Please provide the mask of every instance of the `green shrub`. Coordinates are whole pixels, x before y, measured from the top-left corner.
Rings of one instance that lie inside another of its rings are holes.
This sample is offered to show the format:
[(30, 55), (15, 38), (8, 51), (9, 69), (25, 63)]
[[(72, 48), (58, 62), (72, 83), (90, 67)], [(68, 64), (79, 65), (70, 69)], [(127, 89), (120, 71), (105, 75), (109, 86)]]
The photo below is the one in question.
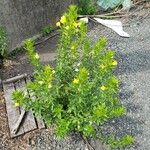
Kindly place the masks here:
[(32, 96), (29, 98), (27, 94), (20, 91), (13, 92), (13, 98), (15, 101), (16, 107), (20, 105), (24, 107), (28, 110), (32, 109), (35, 114), (40, 117), (45, 121), (47, 125), (54, 125), (57, 136), (63, 137), (73, 131), (78, 132), (82, 134), (87, 137), (89, 137), (95, 134), (95, 128), (98, 124), (102, 126), (108, 120), (125, 114), (126, 110), (119, 101), (118, 96), (118, 90), (119, 82), (117, 77), (113, 75), (113, 70), (117, 67), (117, 62), (114, 58), (116, 52), (109, 50), (105, 50), (106, 42), (106, 38), (100, 38), (95, 45), (92, 44), (87, 35), (87, 28), (84, 22), (77, 21), (77, 10), (75, 6), (70, 6), (68, 13), (66, 13), (61, 17), (60, 21), (55, 24), (60, 27), (60, 38), (57, 50), (57, 59), (56, 68), (52, 68), (52, 67), (48, 65), (44, 66), (40, 64), (39, 59), (39, 55), (35, 51), (32, 40), (26, 40), (26, 47), (29, 58), (31, 62), (35, 68), (34, 77), (34, 81), (27, 84), (27, 89)]
[(53, 27), (49, 25), (50, 26), (47, 26), (43, 27), (41, 31), (43, 34), (45, 36), (49, 34), (53, 31)]
[(3, 58), (6, 53), (7, 51), (7, 45), (6, 34), (5, 30), (1, 27), (0, 28), (0, 54)]
[(134, 138), (130, 135), (124, 135), (124, 136), (120, 138), (114, 137), (116, 136), (111, 136), (107, 139), (107, 143), (111, 146), (111, 148), (116, 150), (117, 149), (123, 149), (128, 147), (132, 145), (131, 144), (134, 142)]
[(94, 14), (97, 10), (96, 4), (96, 0), (78, 0), (78, 4), (79, 10), (78, 8), (78, 13), (82, 15), (90, 15)]

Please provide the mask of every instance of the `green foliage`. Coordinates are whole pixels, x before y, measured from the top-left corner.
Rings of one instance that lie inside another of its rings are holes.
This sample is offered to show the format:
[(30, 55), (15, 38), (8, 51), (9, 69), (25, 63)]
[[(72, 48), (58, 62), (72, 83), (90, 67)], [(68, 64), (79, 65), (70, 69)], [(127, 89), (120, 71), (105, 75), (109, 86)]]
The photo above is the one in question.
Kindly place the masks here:
[(125, 109), (120, 102), (118, 98), (118, 90), (119, 82), (117, 77), (113, 75), (113, 70), (117, 67), (117, 62), (114, 58), (115, 52), (110, 50), (106, 50), (105, 47), (107, 42), (105, 38), (100, 38), (94, 46), (87, 36), (87, 28), (84, 22), (77, 21), (77, 10), (75, 6), (70, 6), (69, 11), (62, 16), (59, 22), (55, 24), (60, 27), (60, 38), (57, 50), (57, 60), (55, 69), (48, 65), (44, 66), (40, 64), (39, 59), (39, 55), (35, 52), (34, 43), (30, 40), (26, 40), (26, 48), (31, 62), (35, 68), (34, 77), (34, 81), (27, 84), (27, 89), (31, 95), (30, 98), (27, 94), (20, 91), (13, 92), (13, 98), (17, 104), (24, 106), (27, 110), (32, 109), (36, 115), (40, 117), (45, 120), (48, 125), (53, 125), (58, 136), (63, 137), (73, 131), (82, 133), (84, 136), (88, 137), (94, 135), (95, 131), (95, 127), (98, 125), (102, 125), (111, 118), (118, 117), (126, 113)]
[(127, 147), (128, 147), (133, 144), (134, 140), (134, 138), (130, 135), (126, 135), (120, 138), (117, 138), (113, 136), (109, 137), (108, 142), (108, 143), (111, 147), (113, 149), (121, 149)]
[(53, 27), (49, 25), (50, 26), (47, 26), (43, 27), (41, 31), (43, 34), (45, 36), (49, 34), (53, 31)]
[(7, 47), (6, 34), (5, 30), (1, 27), (0, 28), (0, 55), (4, 57), (4, 55), (5, 55), (7, 51)]
[(95, 0), (79, 0), (78, 3), (78, 8), (79, 6), (78, 13), (82, 15), (86, 15), (87, 13), (87, 15), (91, 15), (95, 13), (97, 11), (96, 2)]

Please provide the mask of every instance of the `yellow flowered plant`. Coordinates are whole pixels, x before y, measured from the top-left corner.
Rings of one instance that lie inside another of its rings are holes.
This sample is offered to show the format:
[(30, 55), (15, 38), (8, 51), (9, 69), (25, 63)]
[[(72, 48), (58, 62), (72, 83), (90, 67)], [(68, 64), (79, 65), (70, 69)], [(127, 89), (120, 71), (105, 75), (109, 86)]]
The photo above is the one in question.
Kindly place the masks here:
[(37, 59), (41, 58), (39, 56), (37, 52), (35, 55), (36, 60)]
[(48, 87), (49, 89), (52, 88), (52, 84), (49, 84)]
[(77, 28), (78, 27), (78, 23), (74, 22), (73, 25), (73, 26)]
[(66, 26), (65, 29), (68, 30), (69, 30), (69, 26)]
[(61, 23), (63, 24), (67, 23), (65, 22), (67, 21), (65, 16), (62, 16), (60, 20)]
[(52, 73), (55, 74), (55, 70), (52, 70)]
[(71, 49), (74, 50), (75, 48), (74, 44), (72, 47), (71, 45)]
[(104, 69), (106, 66), (102, 64), (100, 66), (101, 69)]
[(17, 101), (15, 104), (15, 107), (19, 107), (20, 105)]
[(113, 66), (116, 66), (118, 63), (115, 59), (112, 63)]
[(79, 21), (78, 24), (78, 25), (80, 28), (83, 22)]
[(60, 27), (61, 25), (60, 21), (59, 23), (58, 21), (56, 24), (57, 27)]
[(118, 98), (118, 87), (119, 83), (116, 76), (113, 75), (113, 71), (117, 65), (117, 61), (112, 58), (116, 53), (106, 49), (106, 39), (101, 37), (98, 41), (91, 41), (87, 33), (88, 30), (86, 24), (78, 22), (77, 8), (74, 6), (70, 6), (68, 13), (65, 13), (57, 24), (60, 28), (60, 39), (57, 48), (57, 57), (55, 63), (55, 68), (53, 68), (49, 65), (44, 65), (40, 63), (39, 58), (35, 51), (34, 44), (31, 40), (26, 40), (26, 47), (30, 60), (34, 67), (33, 81), (27, 84), (27, 91), (34, 96), (30, 96), (21, 91), (19, 92), (15, 91), (12, 98), (16, 101), (16, 106), (22, 106), (29, 110), (34, 110), (35, 114), (45, 121), (48, 126), (51, 125), (55, 127), (55, 133), (60, 137), (66, 136), (71, 132), (78, 132), (86, 137), (92, 137), (95, 133), (97, 125), (103, 126), (105, 122), (117, 116), (118, 117), (124, 114), (123, 107)]
[(79, 79), (74, 79), (73, 82), (74, 84), (78, 84), (79, 83)]
[(106, 91), (108, 88), (107, 87), (103, 85), (104, 86), (102, 86), (99, 88), (103, 91)]
[(41, 85), (45, 83), (43, 81), (39, 81), (37, 82)]

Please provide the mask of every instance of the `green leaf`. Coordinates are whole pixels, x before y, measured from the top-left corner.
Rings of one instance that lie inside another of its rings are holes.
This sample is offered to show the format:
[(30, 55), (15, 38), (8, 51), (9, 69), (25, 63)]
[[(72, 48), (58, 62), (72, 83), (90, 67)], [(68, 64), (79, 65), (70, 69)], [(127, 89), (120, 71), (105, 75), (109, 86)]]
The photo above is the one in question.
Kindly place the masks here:
[(94, 127), (91, 125), (86, 125), (82, 127), (83, 129), (83, 133), (85, 136), (89, 136), (93, 134), (94, 132)]
[(124, 107), (120, 106), (121, 107), (116, 108), (115, 107), (111, 113), (112, 115), (118, 117), (125, 114), (126, 113), (126, 109)]
[(125, 136), (121, 138), (121, 142), (123, 147), (128, 146), (132, 144), (133, 144), (134, 140), (134, 138), (130, 135), (125, 135)]
[(104, 104), (100, 104), (94, 108), (93, 113), (93, 117), (95, 121), (101, 120), (102, 118), (102, 120), (106, 118), (107, 116), (108, 111), (106, 105)]

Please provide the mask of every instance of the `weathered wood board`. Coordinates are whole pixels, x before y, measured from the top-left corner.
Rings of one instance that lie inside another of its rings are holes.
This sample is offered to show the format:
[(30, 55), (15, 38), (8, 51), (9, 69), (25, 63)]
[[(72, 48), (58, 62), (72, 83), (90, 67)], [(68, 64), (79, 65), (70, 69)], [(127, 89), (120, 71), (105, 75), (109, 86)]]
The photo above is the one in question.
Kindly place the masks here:
[[(15, 137), (16, 135), (13, 134), (12, 131), (16, 122), (17, 122), (17, 120), (19, 117), (20, 113), (18, 108), (14, 108), (14, 106), (11, 95), (14, 90), (15, 90), (14, 88), (14, 84), (12, 83), (8, 84), (4, 84), (3, 86), (5, 99), (6, 101), (6, 107), (8, 119), (8, 122), (10, 131), (10, 135), (11, 137)], [(17, 136), (23, 134), (24, 132), (22, 128), (18, 131)]]
[[(41, 119), (37, 118), (34, 119), (36, 119), (38, 128), (41, 129), (45, 128), (45, 124)], [(26, 82), (30, 82), (31, 80), (28, 76), (26, 79)], [(29, 96), (32, 97), (31, 93), (29, 93)]]
[[(6, 106), (8, 121), (8, 123), (10, 131), (10, 136), (11, 138), (16, 137), (18, 136), (26, 133), (36, 129), (40, 129), (45, 128), (45, 125), (43, 121), (37, 118), (36, 119), (32, 112), (33, 111), (26, 112), (20, 125), (17, 132), (15, 133), (14, 134), (13, 130), (22, 112), (24, 111), (23, 108), (17, 107), (15, 107), (12, 98), (12, 94), (15, 90), (19, 90), (23, 91), (27, 90), (25, 88), (26, 82), (27, 82), (31, 81), (26, 77), (28, 76), (22, 76), (22, 78), (21, 79), (20, 76), (16, 77), (15, 76), (15, 80), (11, 79), (6, 80), (12, 82), (8, 82), (4, 81), (3, 84), (4, 95), (6, 102)], [(30, 93), (27, 92), (29, 96), (31, 96)], [(18, 81), (17, 79), (18, 77)]]

